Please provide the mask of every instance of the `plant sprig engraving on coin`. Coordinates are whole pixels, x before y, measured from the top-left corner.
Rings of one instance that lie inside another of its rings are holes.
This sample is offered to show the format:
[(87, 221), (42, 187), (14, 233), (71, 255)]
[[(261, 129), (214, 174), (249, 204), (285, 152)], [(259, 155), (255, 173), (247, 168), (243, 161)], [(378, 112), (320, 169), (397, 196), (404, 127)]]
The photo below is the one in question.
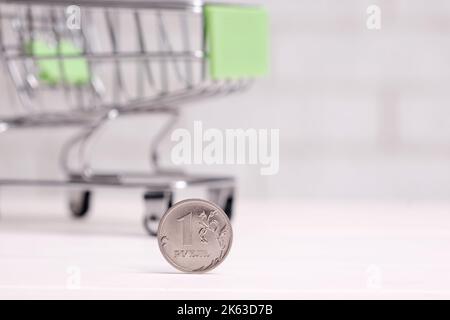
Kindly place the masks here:
[(208, 214), (204, 211), (199, 214), (201, 228), (199, 231), (200, 240), (204, 243), (208, 243), (208, 240), (206, 238), (206, 234), (211, 231), (215, 236), (215, 237), (219, 244), (220, 250), (221, 248), (220, 258), (222, 258), (225, 252), (226, 247), (227, 243), (226, 237), (228, 233), (228, 229), (226, 225), (219, 230), (219, 221), (213, 218), (219, 213), (216, 211), (212, 211)]
[(204, 211), (198, 215), (201, 220), (199, 223), (202, 227), (199, 231), (199, 233), (200, 239), (202, 243), (208, 243), (208, 240), (206, 239), (206, 235), (209, 231), (215, 233), (216, 233), (217, 230), (219, 225), (218, 220), (214, 219), (215, 215), (216, 217), (217, 211), (213, 211), (208, 214)]

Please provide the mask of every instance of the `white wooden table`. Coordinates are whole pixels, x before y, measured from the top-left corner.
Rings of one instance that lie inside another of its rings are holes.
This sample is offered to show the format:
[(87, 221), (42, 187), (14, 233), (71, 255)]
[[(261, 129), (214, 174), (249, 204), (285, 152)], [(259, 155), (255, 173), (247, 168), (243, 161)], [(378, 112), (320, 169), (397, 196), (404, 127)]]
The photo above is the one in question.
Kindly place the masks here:
[(400, 204), (303, 202), (299, 200), (275, 201), (240, 201), (234, 225), (235, 241), (229, 257), (219, 268), (208, 274), (196, 275), (180, 273), (167, 264), (159, 252), (156, 240), (146, 236), (142, 230), (138, 211), (141, 205), (114, 195), (114, 202), (106, 201), (96, 206), (94, 215), (84, 222), (75, 222), (59, 212), (63, 207), (43, 205), (42, 196), (26, 202), (20, 194), (15, 197), (10, 195), (3, 202), (0, 224), (0, 298), (125, 298), (164, 299), (178, 298), (201, 299), (213, 298), (252, 299), (330, 298), (450, 298), (450, 203), (418, 203)]

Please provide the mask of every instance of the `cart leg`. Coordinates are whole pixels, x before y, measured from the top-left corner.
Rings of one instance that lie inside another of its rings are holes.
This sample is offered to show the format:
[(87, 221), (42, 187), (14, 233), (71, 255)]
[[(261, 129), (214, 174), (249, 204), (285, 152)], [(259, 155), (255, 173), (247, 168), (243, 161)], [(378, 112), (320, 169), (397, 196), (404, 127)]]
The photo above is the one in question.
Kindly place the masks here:
[(233, 187), (227, 187), (225, 188), (213, 188), (208, 190), (208, 192), (209, 200), (215, 203), (222, 208), (227, 215), (231, 219), (233, 215), (235, 195), (235, 188)]
[(158, 228), (159, 222), (166, 210), (172, 206), (173, 202), (173, 192), (151, 192), (147, 192), (144, 194), (145, 210), (143, 222), (144, 227), (148, 234), (152, 236), (156, 236)]
[(92, 192), (89, 190), (78, 190), (74, 191), (71, 191), (69, 197), (69, 206), (72, 217), (79, 219), (86, 217), (90, 209), (91, 204), (92, 200)]

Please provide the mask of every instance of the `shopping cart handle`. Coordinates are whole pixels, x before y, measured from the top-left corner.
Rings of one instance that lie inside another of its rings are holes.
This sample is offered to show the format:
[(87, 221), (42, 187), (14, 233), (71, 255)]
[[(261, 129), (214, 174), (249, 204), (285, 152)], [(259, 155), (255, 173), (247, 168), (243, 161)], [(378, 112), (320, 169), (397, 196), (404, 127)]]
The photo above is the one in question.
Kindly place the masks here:
[(212, 4), (205, 7), (205, 15), (210, 64), (210, 70), (212, 78), (217, 80), (228, 79), (253, 78), (265, 75), (268, 71), (269, 60), (268, 47), (269, 49), (268, 15), (265, 9), (258, 7), (244, 6), (222, 5)]

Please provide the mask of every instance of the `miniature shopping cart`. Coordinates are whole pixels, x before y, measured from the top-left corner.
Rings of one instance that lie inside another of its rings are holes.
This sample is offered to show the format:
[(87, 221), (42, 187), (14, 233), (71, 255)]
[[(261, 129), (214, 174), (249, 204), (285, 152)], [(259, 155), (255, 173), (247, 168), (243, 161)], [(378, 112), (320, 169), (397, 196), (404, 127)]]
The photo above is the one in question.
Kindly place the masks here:
[[(194, 186), (205, 187), (211, 201), (218, 203), (231, 217), (235, 191), (235, 179), (228, 176), (199, 176), (162, 168), (160, 161), (160, 144), (176, 124), (182, 106), (206, 99), (232, 94), (247, 89), (255, 78), (265, 73), (267, 68), (267, 16), (262, 8), (248, 6), (203, 4), (200, 0), (188, 2), (129, 0), (79, 0), (74, 3), (69, 0), (0, 0), (0, 56), (20, 103), (16, 106), (0, 104), (0, 133), (15, 129), (77, 127), (80, 131), (65, 144), (60, 153), (61, 167), (67, 179), (63, 180), (0, 179), (0, 187), (14, 186), (67, 187), (70, 194), (69, 207), (73, 216), (79, 218), (86, 216), (90, 208), (94, 188), (131, 188), (143, 191), (145, 204), (144, 225), (150, 234), (155, 234), (160, 217), (172, 203), (177, 190)], [(168, 118), (151, 143), (150, 168), (149, 173), (98, 172), (93, 169), (87, 146), (103, 126), (120, 116), (162, 114)]]

